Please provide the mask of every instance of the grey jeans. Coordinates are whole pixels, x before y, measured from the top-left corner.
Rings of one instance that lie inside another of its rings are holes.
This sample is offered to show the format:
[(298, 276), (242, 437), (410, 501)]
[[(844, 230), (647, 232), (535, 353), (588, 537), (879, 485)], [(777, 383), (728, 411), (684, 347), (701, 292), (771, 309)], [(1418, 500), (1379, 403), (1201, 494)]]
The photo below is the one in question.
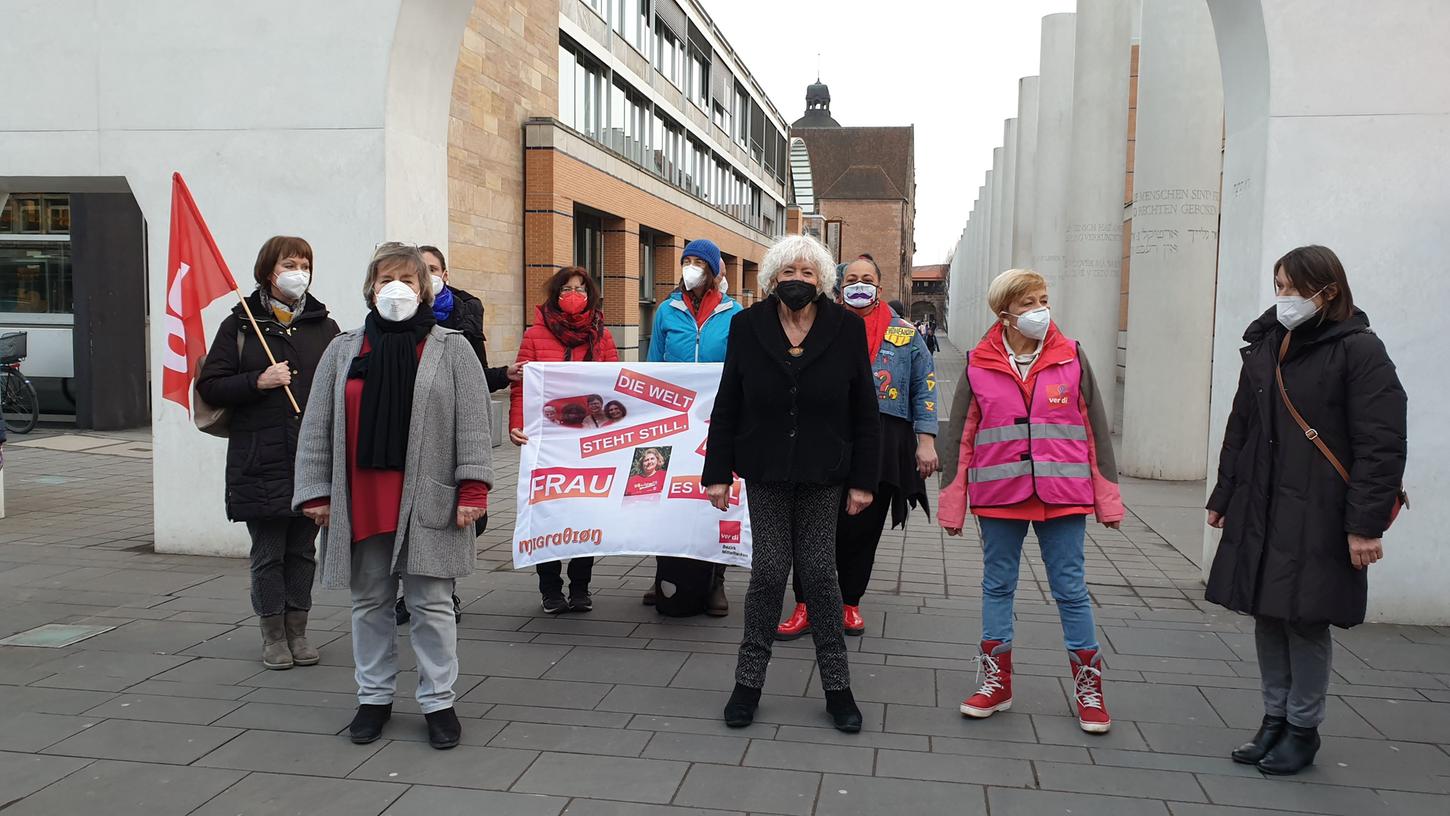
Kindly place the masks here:
[[(359, 704), (392, 704), (398, 671), (396, 618), (394, 609), (400, 577), (393, 569), (393, 532), (353, 543), (350, 579), (352, 606), (352, 635)], [(453, 707), (455, 697), (453, 687), (459, 674), (456, 624), (452, 599), (453, 579), (402, 574), (403, 600), (411, 613), (410, 639), (419, 675), (416, 699), (423, 714)]]
[(1271, 716), (1286, 717), (1290, 724), (1306, 728), (1316, 728), (1324, 721), (1332, 661), (1332, 639), (1328, 624), (1301, 624), (1270, 617), (1256, 616), (1255, 641), (1260, 668), (1265, 714)]

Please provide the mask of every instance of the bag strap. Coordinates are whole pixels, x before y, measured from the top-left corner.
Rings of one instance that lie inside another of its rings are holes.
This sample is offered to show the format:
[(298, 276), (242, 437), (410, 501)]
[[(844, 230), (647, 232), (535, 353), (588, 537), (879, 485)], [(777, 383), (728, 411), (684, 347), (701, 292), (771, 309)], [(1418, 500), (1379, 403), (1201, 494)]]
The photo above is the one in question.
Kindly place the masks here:
[(1308, 424), (1292, 403), (1287, 392), (1282, 375), (1282, 363), (1286, 356), (1290, 345), (1292, 332), (1287, 332), (1281, 344), (1276, 365), (1275, 375), (1282, 401), (1295, 421), (1304, 433), (1305, 437), (1315, 445), (1343, 479), (1346, 484), (1350, 483), (1350, 474), (1320, 437), (1317, 431)]

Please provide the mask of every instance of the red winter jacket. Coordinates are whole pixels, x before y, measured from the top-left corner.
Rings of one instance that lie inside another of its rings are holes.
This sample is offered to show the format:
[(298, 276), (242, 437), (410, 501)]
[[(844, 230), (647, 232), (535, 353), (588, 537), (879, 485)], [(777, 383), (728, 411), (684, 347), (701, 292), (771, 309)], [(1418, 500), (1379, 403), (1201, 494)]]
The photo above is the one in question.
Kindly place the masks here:
[[(567, 348), (547, 327), (544, 321), (541, 307), (536, 307), (534, 321), (526, 330), (523, 336), (516, 361), (520, 363), (529, 362), (552, 362), (583, 361), (585, 357), (583, 346)], [(610, 331), (604, 330), (600, 335), (593, 349), (592, 362), (616, 362), (620, 359)], [(523, 386), (521, 381), (511, 385), (511, 402), (509, 424), (509, 429), (522, 429), (524, 424), (522, 415), (523, 395)]]

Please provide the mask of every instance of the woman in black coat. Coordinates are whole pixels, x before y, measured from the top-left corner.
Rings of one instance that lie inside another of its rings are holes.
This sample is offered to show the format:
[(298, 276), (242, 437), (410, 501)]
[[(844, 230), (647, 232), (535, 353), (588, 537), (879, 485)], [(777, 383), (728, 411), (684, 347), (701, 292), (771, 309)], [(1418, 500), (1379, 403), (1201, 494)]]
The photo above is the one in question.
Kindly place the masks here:
[[(1320, 744), (1317, 730), (1324, 716), (1332, 647), (1329, 625), (1349, 627), (1365, 620), (1368, 567), (1382, 557), (1381, 539), (1397, 506), (1406, 456), (1406, 396), (1382, 341), (1370, 330), (1367, 316), (1356, 307), (1340, 260), (1327, 247), (1309, 246), (1290, 251), (1274, 265), (1278, 304), (1248, 327), (1240, 381), (1224, 437), (1217, 484), (1208, 502), (1208, 522), (1224, 531), (1207, 584), (1206, 599), (1256, 618), (1255, 633), (1265, 707), (1264, 722), (1253, 740), (1232, 753), (1233, 759), (1272, 774), (1292, 774), (1311, 764)], [(1347, 481), (1295, 420), (1275, 377), (1280, 365), (1288, 400), (1347, 471)]]
[(735, 475), (746, 480), (752, 535), (752, 571), (745, 604), (743, 639), (738, 654), (735, 687), (723, 714), (729, 727), (751, 724), (764, 681), (787, 579), (794, 568), (803, 586), (828, 712), (838, 730), (858, 732), (863, 722), (850, 690), (835, 554), (836, 518), (841, 507), (854, 516), (871, 504), (879, 478), (880, 419), (870, 362), (862, 352), (866, 345), (864, 321), (827, 297), (834, 288), (837, 268), (823, 245), (808, 236), (787, 235), (768, 251), (759, 270), (760, 287), (769, 297), (732, 318), (721, 380), (712, 412), (701, 482), (717, 508), (727, 510)]
[(295, 412), (283, 386), (289, 387), (299, 406), (306, 406), (313, 374), (326, 348), (340, 330), (324, 305), (309, 294), (313, 250), (303, 238), (280, 236), (269, 239), (260, 250), (253, 270), (258, 289), (246, 299), (264, 339), (278, 363), (272, 366), (240, 303), (221, 324), (196, 383), (197, 394), (212, 406), (230, 409), (226, 480), (226, 508), (229, 519), (246, 523), (251, 537), (251, 600), (262, 630), (264, 667), (275, 670), (318, 663), (320, 655), (305, 639), (315, 567), (316, 524), (292, 510), (293, 470), (302, 415)]

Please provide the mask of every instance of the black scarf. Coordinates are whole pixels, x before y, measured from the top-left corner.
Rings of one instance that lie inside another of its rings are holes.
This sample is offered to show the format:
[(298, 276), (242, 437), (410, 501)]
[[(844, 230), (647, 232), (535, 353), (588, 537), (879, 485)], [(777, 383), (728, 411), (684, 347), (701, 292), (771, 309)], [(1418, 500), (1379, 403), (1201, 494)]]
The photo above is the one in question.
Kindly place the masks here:
[(430, 332), (436, 321), (431, 309), (422, 306), (410, 320), (398, 322), (385, 321), (373, 310), (365, 319), (365, 334), (370, 350), (352, 361), (347, 378), (362, 378), (364, 382), (361, 398), (357, 460), (358, 466), (379, 469), (402, 470), (405, 465), (418, 359), (417, 346)]

